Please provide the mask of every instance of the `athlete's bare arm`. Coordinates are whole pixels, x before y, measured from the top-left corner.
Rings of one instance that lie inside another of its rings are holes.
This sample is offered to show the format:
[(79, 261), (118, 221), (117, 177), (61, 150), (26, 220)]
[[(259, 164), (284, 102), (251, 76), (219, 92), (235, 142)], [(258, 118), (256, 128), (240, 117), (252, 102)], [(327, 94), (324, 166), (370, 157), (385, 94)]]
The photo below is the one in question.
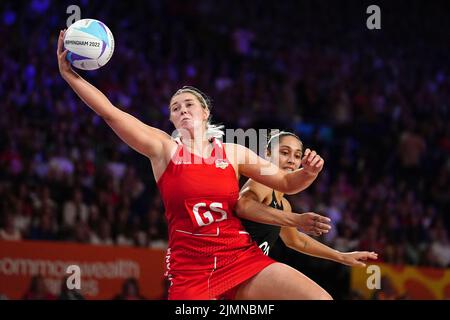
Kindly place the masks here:
[(83, 101), (95, 112), (106, 121), (106, 122), (121, 139), (132, 148), (138, 152), (154, 160), (165, 156), (164, 151), (173, 149), (176, 144), (171, 139), (169, 135), (159, 129), (151, 127), (143, 123), (128, 113), (122, 111), (113, 105), (103, 93), (80, 76), (71, 68), (70, 63), (66, 60), (67, 50), (63, 51), (63, 43), (64, 33), (62, 30), (59, 35), (57, 52), (58, 64), (61, 75)]
[(300, 214), (294, 213), (290, 210), (286, 211), (273, 208), (268, 205), (271, 201), (272, 191), (273, 190), (250, 179), (242, 188), (240, 193), (240, 197), (236, 207), (236, 213), (241, 218), (261, 223), (273, 225), (296, 227), (300, 228), (311, 234), (326, 233), (331, 229), (329, 218), (310, 212)]
[[(281, 229), (280, 236), (286, 246), (292, 249), (305, 254), (316, 257), (331, 260), (343, 264), (351, 266), (360, 266), (365, 267), (366, 265), (363, 261), (370, 259), (377, 259), (377, 255), (375, 252), (359, 251), (345, 253), (331, 248), (322, 243), (299, 231), (294, 227), (282, 227)], [(291, 211), (292, 209), (289, 202), (283, 198), (283, 206), (286, 211)]]
[(241, 145), (235, 144), (226, 144), (227, 155), (230, 154), (234, 166), (238, 173), (250, 178), (268, 187), (288, 194), (297, 193), (305, 189), (315, 180), (322, 169), (324, 162), (322, 158), (313, 151), (307, 149), (305, 152), (303, 168), (290, 172), (284, 171), (274, 164), (260, 157), (255, 153), (249, 149)]

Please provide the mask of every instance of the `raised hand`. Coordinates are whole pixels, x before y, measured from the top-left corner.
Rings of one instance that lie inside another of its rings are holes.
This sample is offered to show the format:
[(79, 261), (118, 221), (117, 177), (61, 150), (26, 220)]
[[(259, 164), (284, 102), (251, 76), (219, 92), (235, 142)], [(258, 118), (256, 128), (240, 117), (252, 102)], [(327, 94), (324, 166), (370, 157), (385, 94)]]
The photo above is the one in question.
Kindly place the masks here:
[(59, 70), (63, 78), (68, 74), (72, 72), (73, 72), (70, 63), (66, 58), (68, 51), (69, 50), (64, 50), (63, 41), (64, 39), (65, 29), (61, 30), (58, 38), (57, 53), (58, 64)]
[(306, 172), (310, 173), (311, 174), (318, 175), (321, 170), (322, 170), (324, 165), (324, 160), (313, 150), (309, 150), (311, 149), (307, 148), (302, 159), (302, 166)]

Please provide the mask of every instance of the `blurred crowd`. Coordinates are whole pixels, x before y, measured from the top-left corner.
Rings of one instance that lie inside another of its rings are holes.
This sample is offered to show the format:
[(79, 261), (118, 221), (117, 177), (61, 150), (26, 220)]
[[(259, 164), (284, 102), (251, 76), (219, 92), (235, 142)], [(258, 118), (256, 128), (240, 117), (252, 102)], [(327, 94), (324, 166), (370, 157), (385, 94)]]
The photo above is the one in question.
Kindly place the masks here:
[[(81, 73), (108, 96), (114, 104), (149, 124), (171, 133), (173, 129), (168, 120), (168, 103), (172, 94), (182, 85), (195, 85), (213, 98), (213, 122), (225, 124), (226, 128), (275, 128), (297, 132), (305, 145), (318, 151), (325, 158), (325, 169), (309, 189), (291, 198), (295, 212), (314, 211), (331, 217), (334, 228), (322, 241), (341, 251), (366, 250), (379, 252), (380, 260), (393, 263), (440, 267), (450, 267), (450, 159), (450, 106), (449, 21), (444, 15), (450, 8), (447, 2), (405, 2), (385, 3), (394, 14), (382, 15), (382, 30), (367, 30), (365, 7), (345, 0), (336, 4), (324, 1), (240, 2), (203, 1), (147, 1), (134, 8), (132, 3), (80, 1), (82, 18), (93, 17), (106, 23), (115, 35), (116, 49), (111, 61), (99, 71)], [(9, 41), (0, 52), (0, 91), (2, 113), (0, 117), (0, 239), (54, 240), (107, 245), (124, 245), (165, 248), (167, 239), (164, 211), (148, 161), (122, 143), (102, 120), (79, 100), (59, 76), (55, 54), (58, 31), (66, 26), (68, 1), (33, 0), (29, 2), (1, 3), (0, 37)]]
[[(68, 289), (66, 282), (67, 278), (61, 279), (61, 284), (60, 289), (55, 292), (51, 290), (47, 284), (46, 279), (41, 275), (36, 275), (31, 278), (29, 285), (22, 298), (24, 300), (85, 300), (86, 298), (80, 290), (74, 289)], [(132, 277), (124, 280), (121, 286), (120, 292), (111, 297), (111, 299), (118, 300), (148, 300), (149, 298), (141, 294), (138, 280)], [(167, 299), (167, 286), (162, 295), (158, 300), (162, 300)], [(3, 297), (3, 299), (7, 299), (7, 297)]]

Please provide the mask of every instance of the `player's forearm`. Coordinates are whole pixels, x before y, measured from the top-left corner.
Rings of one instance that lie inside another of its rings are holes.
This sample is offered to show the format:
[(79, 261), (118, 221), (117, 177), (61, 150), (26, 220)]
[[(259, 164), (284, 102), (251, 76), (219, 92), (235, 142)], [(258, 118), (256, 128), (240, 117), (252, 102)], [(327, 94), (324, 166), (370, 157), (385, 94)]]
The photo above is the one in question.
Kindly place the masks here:
[(295, 171), (287, 174), (286, 173), (285, 180), (285, 193), (290, 194), (294, 194), (302, 191), (311, 185), (313, 181), (317, 178), (318, 174), (309, 173), (303, 169), (299, 169)]
[(66, 81), (85, 104), (86, 104), (95, 112), (101, 117), (107, 120), (111, 120), (120, 113), (120, 110), (113, 106), (106, 96), (99, 90), (94, 86), (77, 74), (77, 73), (73, 71), (68, 74), (63, 75)]
[(297, 241), (293, 241), (293, 242), (286, 245), (289, 247), (297, 251), (313, 256), (338, 262), (341, 262), (341, 252), (340, 252), (325, 245), (303, 233), (299, 233)]
[(266, 224), (281, 226), (296, 226), (296, 222), (294, 218), (294, 213), (276, 209), (261, 203), (255, 200), (245, 197), (241, 197), (238, 202), (236, 208), (236, 212), (239, 217), (248, 220)]

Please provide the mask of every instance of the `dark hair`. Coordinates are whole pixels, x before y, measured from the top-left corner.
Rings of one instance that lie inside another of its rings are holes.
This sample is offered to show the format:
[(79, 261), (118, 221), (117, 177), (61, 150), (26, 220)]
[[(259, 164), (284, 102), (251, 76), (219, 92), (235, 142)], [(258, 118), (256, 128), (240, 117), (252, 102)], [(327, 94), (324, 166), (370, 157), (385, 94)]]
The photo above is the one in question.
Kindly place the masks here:
[(270, 135), (266, 146), (266, 150), (269, 155), (271, 154), (272, 145), (275, 139), (277, 142), (278, 143), (281, 138), (287, 136), (291, 136), (295, 138), (300, 142), (301, 147), (301, 151), (303, 154), (303, 143), (299, 137), (295, 134), (291, 132), (283, 131), (272, 131)]

